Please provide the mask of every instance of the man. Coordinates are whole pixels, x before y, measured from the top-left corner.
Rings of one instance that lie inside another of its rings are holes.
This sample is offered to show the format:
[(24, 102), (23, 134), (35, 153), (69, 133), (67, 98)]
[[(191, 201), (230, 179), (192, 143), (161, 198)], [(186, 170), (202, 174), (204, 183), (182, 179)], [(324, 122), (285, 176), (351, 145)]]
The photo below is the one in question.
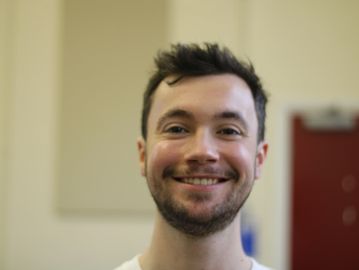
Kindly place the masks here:
[(143, 253), (115, 270), (262, 270), (266, 269), (244, 253), (240, 239), (240, 218), (239, 211), (250, 193), (255, 180), (260, 176), (262, 167), (265, 160), (268, 146), (264, 139), (265, 106), (267, 99), (259, 79), (255, 73), (253, 67), (237, 60), (228, 49), (222, 48), (215, 44), (187, 45), (173, 45), (170, 51), (160, 52), (155, 60), (157, 69), (148, 84), (144, 97), (142, 117), (142, 137), (137, 141), (142, 175), (146, 178), (149, 189), (158, 209), (156, 216), (153, 236), (150, 247)]

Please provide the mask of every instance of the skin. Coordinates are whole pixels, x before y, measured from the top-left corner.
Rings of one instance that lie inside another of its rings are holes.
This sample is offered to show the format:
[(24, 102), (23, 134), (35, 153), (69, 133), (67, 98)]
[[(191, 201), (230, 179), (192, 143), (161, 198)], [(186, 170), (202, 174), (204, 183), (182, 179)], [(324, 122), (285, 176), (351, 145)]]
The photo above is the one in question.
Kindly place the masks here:
[[(224, 74), (185, 78), (171, 87), (163, 80), (156, 91), (148, 121), (148, 140), (139, 139), (138, 144), (141, 172), (146, 178), (151, 193), (159, 203), (168, 200), (179, 209), (195, 220), (206, 222), (219, 211), (234, 205), (239, 209), (250, 193), (254, 182), (260, 175), (267, 151), (268, 143), (257, 141), (258, 124), (252, 95), (248, 86), (241, 78), (231, 74)], [(240, 239), (240, 215), (236, 214), (228, 223), (216, 231), (200, 236), (193, 236), (169, 224), (165, 218), (158, 212), (156, 216), (154, 233), (150, 246), (139, 259), (143, 270), (162, 270), (172, 269), (176, 270), (251, 269), (251, 260), (244, 254)], [(212, 179), (217, 183), (210, 185), (202, 185), (184, 182), (187, 178)]]

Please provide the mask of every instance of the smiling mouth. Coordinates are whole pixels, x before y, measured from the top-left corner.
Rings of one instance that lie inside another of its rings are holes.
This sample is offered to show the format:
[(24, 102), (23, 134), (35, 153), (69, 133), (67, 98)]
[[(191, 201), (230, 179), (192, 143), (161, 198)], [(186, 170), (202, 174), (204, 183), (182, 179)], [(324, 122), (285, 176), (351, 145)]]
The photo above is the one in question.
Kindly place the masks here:
[(188, 177), (184, 178), (174, 177), (173, 179), (178, 182), (188, 184), (195, 185), (199, 185), (206, 186), (213, 185), (227, 181), (229, 179), (221, 178), (206, 178), (192, 177)]

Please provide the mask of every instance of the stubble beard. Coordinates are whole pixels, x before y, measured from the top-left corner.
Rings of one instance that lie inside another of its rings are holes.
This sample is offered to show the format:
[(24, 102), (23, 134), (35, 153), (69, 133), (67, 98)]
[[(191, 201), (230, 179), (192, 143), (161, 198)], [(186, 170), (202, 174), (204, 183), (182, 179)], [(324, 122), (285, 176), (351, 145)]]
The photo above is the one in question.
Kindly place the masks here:
[[(239, 189), (234, 189), (230, 191), (220, 204), (215, 205), (209, 214), (203, 214), (193, 215), (190, 210), (180, 203), (174, 200), (172, 194), (165, 192), (161, 185), (160, 181), (171, 181), (162, 179), (159, 181), (153, 181), (154, 185), (152, 188), (150, 187), (151, 194), (159, 211), (162, 216), (171, 226), (190, 237), (197, 238), (202, 238), (223, 230), (232, 222), (247, 199), (252, 189), (253, 181), (246, 182), (239, 178), (239, 173), (237, 179), (229, 180), (238, 182)], [(193, 194), (189, 196), (193, 202), (204, 203), (210, 195)]]

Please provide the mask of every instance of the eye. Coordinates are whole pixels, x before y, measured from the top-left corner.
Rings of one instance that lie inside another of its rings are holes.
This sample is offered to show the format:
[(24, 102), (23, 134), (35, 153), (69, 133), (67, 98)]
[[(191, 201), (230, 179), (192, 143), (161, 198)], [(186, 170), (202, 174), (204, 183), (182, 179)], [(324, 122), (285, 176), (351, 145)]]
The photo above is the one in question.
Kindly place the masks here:
[(183, 127), (179, 126), (172, 126), (168, 128), (164, 131), (167, 133), (177, 134), (188, 133), (188, 130)]
[(232, 128), (223, 128), (221, 129), (216, 133), (220, 135), (233, 136), (241, 135), (241, 132), (236, 129)]

